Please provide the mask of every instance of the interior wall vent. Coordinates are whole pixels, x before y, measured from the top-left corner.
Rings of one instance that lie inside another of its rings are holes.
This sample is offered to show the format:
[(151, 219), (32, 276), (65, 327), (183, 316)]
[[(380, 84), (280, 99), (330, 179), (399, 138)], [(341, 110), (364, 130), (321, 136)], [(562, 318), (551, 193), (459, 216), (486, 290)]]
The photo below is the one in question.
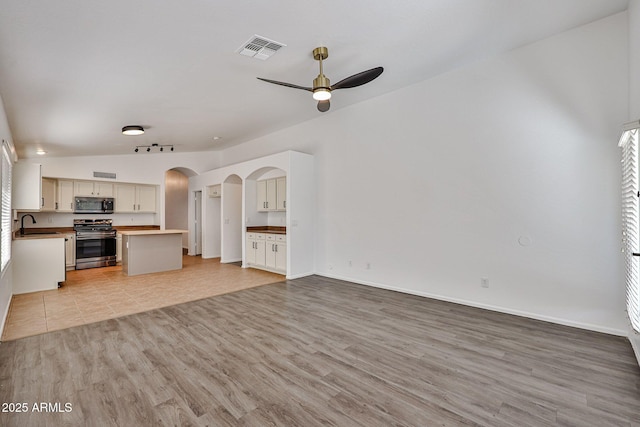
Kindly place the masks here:
[(115, 173), (99, 172), (95, 172), (94, 170), (93, 175), (96, 178), (101, 178), (116, 179), (116, 175)]
[(287, 46), (284, 44), (258, 35), (254, 35), (241, 46), (236, 52), (244, 56), (252, 57), (256, 59), (265, 60), (273, 55), (281, 48)]

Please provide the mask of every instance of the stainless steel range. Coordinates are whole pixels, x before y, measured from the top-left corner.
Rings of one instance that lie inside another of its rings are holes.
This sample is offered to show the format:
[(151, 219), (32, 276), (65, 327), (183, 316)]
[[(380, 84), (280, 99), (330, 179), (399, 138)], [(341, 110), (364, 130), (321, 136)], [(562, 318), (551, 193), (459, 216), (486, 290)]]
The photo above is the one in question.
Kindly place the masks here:
[(117, 231), (112, 228), (112, 219), (74, 219), (74, 229), (76, 232), (76, 269), (83, 269), (116, 265), (116, 239)]

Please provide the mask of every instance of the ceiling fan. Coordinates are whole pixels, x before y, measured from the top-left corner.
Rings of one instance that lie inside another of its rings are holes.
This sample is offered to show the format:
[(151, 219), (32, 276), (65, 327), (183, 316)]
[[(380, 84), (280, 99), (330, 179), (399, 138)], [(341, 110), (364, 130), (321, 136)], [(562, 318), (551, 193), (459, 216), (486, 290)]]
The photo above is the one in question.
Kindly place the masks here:
[(314, 59), (319, 61), (320, 74), (313, 81), (313, 87), (306, 87), (284, 82), (276, 81), (258, 77), (258, 79), (270, 83), (303, 90), (309, 91), (313, 93), (313, 98), (318, 101), (317, 107), (320, 112), (325, 112), (329, 110), (331, 94), (333, 90), (357, 87), (368, 83), (378, 77), (384, 71), (383, 67), (378, 67), (355, 74), (344, 79), (331, 86), (330, 81), (323, 73), (323, 65), (322, 61), (328, 57), (328, 49), (325, 47), (317, 47), (312, 52)]

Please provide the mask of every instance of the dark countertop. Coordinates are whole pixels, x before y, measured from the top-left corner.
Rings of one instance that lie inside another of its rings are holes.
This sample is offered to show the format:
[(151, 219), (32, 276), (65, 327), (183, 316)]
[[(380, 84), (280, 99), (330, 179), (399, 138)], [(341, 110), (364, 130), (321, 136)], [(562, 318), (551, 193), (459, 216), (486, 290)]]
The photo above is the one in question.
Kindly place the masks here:
[(247, 232), (263, 233), (274, 234), (286, 234), (286, 227), (282, 226), (248, 226), (246, 229)]

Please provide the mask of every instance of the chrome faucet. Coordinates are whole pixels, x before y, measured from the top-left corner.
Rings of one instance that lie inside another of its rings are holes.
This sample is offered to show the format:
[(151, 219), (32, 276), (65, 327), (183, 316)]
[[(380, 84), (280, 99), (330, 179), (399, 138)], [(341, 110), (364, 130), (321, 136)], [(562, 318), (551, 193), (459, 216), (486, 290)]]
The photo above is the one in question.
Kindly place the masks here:
[(20, 235), (24, 235), (24, 218), (28, 216), (29, 217), (31, 217), (33, 224), (36, 224), (36, 221), (33, 215), (31, 214), (26, 214), (21, 217), (21, 222)]

